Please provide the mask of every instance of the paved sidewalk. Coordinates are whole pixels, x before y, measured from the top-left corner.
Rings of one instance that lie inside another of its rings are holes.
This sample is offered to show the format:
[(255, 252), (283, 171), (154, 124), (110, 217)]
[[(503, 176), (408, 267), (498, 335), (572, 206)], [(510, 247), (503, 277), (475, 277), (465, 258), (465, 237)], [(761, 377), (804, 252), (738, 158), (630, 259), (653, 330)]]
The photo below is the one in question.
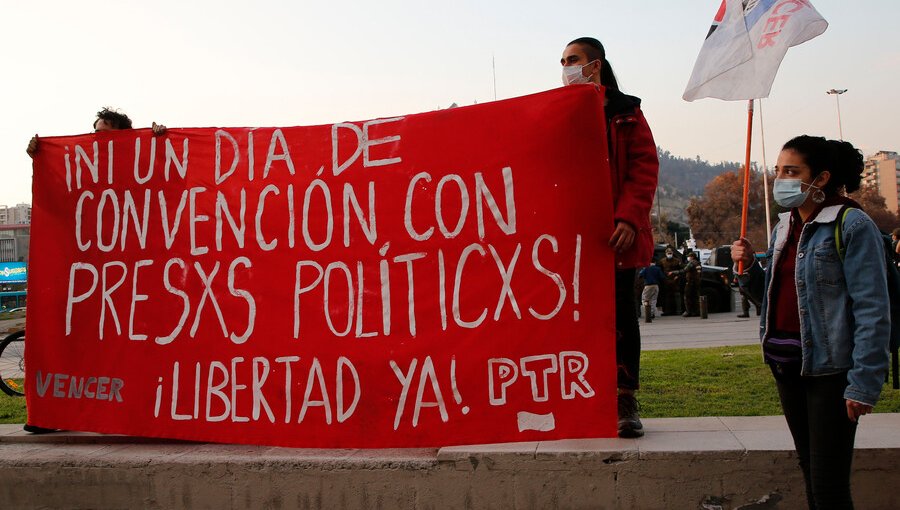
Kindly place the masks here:
[[(532, 454), (536, 451), (589, 451), (599, 448), (608, 451), (666, 452), (735, 451), (794, 451), (793, 442), (783, 416), (747, 416), (735, 417), (644, 418), (646, 437), (639, 439), (606, 438), (602, 439), (579, 439), (411, 449), (365, 449), (332, 450), (220, 444), (149, 438), (122, 435), (64, 431), (46, 434), (33, 434), (22, 431), (22, 424), (0, 424), (0, 463), (16, 460), (13, 445), (87, 444), (104, 445), (109, 449), (98, 450), (91, 455), (95, 458), (124, 449), (147, 449), (156, 446), (161, 450), (177, 447), (186, 453), (206, 449), (242, 451), (251, 450), (278, 450), (287, 455), (307, 456), (311, 453), (371, 452), (367, 455), (388, 458), (399, 453), (401, 457), (415, 450), (426, 451), (438, 458), (463, 452), (516, 452)], [(856, 450), (877, 449), (900, 449), (900, 413), (874, 413), (861, 417), (855, 444)]]
[(24, 318), (14, 319), (0, 320), (0, 340), (2, 340), (8, 333), (16, 331), (25, 327), (25, 318)]
[(657, 316), (652, 323), (645, 323), (643, 318), (639, 319), (641, 332), (642, 350), (658, 350), (688, 348), (698, 348), (734, 345), (754, 345), (759, 343), (759, 318), (751, 313), (751, 318), (737, 318), (737, 312), (724, 312), (715, 314), (709, 314), (707, 320), (698, 317), (666, 316)]

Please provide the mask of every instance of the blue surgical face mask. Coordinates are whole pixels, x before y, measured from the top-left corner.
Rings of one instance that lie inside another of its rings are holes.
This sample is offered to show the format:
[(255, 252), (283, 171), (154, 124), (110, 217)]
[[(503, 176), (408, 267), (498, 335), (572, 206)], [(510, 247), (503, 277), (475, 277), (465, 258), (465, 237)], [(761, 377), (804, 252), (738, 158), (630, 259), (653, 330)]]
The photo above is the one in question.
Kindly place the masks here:
[(798, 179), (789, 179), (775, 178), (773, 188), (773, 196), (776, 202), (781, 206), (787, 208), (792, 208), (801, 206), (806, 200), (813, 188), (817, 189), (819, 188), (811, 184), (807, 184), (806, 192), (801, 190), (801, 185), (805, 183)]

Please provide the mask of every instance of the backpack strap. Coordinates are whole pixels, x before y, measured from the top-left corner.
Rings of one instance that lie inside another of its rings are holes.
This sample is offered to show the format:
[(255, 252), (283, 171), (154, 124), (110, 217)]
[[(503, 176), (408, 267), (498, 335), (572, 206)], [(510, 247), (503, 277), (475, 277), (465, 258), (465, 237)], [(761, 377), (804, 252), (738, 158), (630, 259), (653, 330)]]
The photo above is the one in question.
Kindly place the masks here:
[(840, 215), (839, 221), (835, 222), (835, 242), (840, 261), (843, 263), (846, 251), (846, 247), (843, 242), (843, 237), (842, 232), (844, 223), (847, 215), (851, 207), (845, 207)]

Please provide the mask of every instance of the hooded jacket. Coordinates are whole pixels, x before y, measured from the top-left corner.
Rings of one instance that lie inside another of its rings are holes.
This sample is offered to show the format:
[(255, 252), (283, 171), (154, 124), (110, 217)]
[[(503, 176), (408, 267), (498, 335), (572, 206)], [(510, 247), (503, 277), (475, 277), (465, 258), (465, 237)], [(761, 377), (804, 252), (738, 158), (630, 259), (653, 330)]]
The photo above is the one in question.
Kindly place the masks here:
[(615, 266), (617, 270), (648, 266), (652, 258), (654, 245), (650, 223), (650, 213), (657, 184), (659, 163), (656, 146), (649, 126), (640, 108), (641, 99), (627, 95), (613, 89), (606, 89), (606, 103), (607, 136), (614, 211), (614, 220), (626, 222), (633, 227), (636, 233), (635, 240), (630, 248), (615, 255)]

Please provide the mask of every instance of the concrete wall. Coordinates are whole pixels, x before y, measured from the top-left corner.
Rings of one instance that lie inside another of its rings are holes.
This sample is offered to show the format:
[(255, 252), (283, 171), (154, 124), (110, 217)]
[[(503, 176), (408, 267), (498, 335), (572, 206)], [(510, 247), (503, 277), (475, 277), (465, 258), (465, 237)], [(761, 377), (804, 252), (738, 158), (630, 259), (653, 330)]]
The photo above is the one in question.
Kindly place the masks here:
[[(789, 509), (806, 508), (802, 481), (793, 451), (781, 447), (784, 437), (775, 437), (769, 449), (752, 446), (768, 431), (755, 430), (746, 448), (731, 448), (719, 430), (652, 431), (642, 440), (596, 439), (428, 449), (376, 450), (319, 450), (183, 443), (135, 442), (134, 438), (77, 435), (28, 436), (8, 433), (0, 439), (0, 503), (3, 509), (32, 508), (103, 508), (434, 509), (453, 508), (492, 509)], [(867, 438), (857, 452), (852, 480), (857, 509), (900, 509), (900, 448), (873, 446)]]

